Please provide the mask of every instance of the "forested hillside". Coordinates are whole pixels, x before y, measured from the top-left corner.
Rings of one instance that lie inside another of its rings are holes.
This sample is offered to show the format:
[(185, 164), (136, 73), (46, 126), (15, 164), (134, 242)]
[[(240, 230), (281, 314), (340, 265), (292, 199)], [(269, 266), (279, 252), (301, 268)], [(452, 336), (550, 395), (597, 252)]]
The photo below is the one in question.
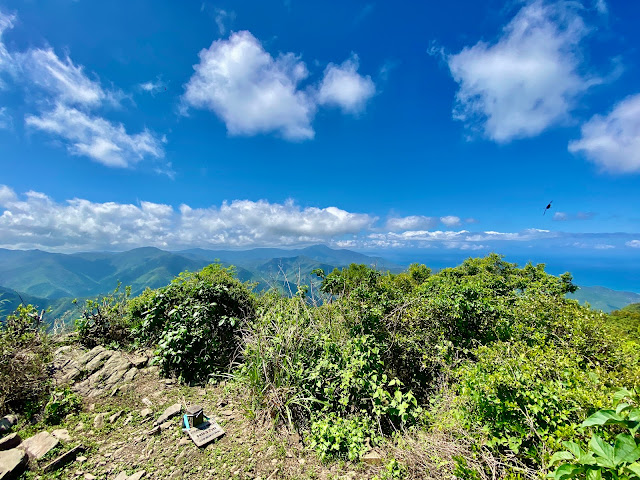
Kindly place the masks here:
[[(131, 297), (127, 289), (87, 304), (76, 334), (75, 347), (103, 345), (123, 349), (151, 349), (160, 373), (186, 385), (203, 385), (227, 379), (245, 401), (247, 419), (267, 419), (272, 428), (301, 433), (306, 451), (327, 463), (360, 461), (375, 453), (382, 463), (376, 478), (505, 478), (637, 478), (640, 441), (636, 426), (640, 413), (636, 391), (640, 383), (639, 316), (635, 305), (606, 316), (564, 296), (576, 290), (570, 274), (550, 276), (541, 265), (516, 266), (493, 254), (433, 273), (426, 266), (414, 264), (403, 273), (382, 273), (366, 265), (355, 264), (330, 271), (316, 268), (313, 272), (319, 283), (317, 290), (299, 284), (291, 296), (274, 291), (257, 293), (236, 277), (233, 268), (213, 264), (196, 273), (182, 273), (169, 284)], [(37, 332), (28, 333), (34, 317), (31, 310), (22, 308), (2, 328), (4, 366), (19, 360), (14, 351), (35, 348), (46, 365), (48, 342)], [(27, 398), (31, 405), (47, 405), (48, 393), (20, 376), (38, 374), (9, 368), (3, 369), (1, 406), (5, 413), (22, 409)], [(16, 328), (25, 333), (16, 341)]]

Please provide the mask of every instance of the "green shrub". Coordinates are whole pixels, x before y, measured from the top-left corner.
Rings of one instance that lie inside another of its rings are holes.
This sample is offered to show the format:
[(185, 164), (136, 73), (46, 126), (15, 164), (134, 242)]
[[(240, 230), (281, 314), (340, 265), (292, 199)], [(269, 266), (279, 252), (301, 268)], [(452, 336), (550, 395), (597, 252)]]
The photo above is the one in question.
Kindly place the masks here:
[(82, 404), (81, 398), (76, 394), (71, 391), (69, 387), (65, 387), (60, 389), (58, 387), (51, 392), (50, 398), (44, 409), (44, 422), (50, 425), (55, 425), (60, 423), (68, 414), (75, 413), (81, 410)]
[(76, 320), (76, 329), (80, 343), (89, 348), (100, 345), (124, 346), (132, 341), (130, 317), (126, 314), (131, 291), (129, 286), (125, 287), (124, 292), (120, 291), (120, 283), (113, 292), (93, 299), (86, 300), (81, 317)]
[(582, 479), (640, 480), (640, 436), (638, 432), (640, 425), (640, 412), (637, 393), (622, 389), (614, 395), (613, 409), (602, 409), (593, 414), (582, 423), (581, 427), (594, 429), (588, 444), (582, 445), (572, 441), (562, 442), (567, 450), (558, 452), (550, 459), (550, 467), (559, 464), (551, 476), (556, 480)]
[(174, 375), (186, 382), (204, 382), (210, 376), (227, 371), (241, 352), (239, 334), (246, 320), (254, 315), (254, 300), (248, 287), (233, 277), (233, 269), (211, 264), (199, 272), (183, 272), (167, 286), (156, 290), (148, 290), (129, 305), (129, 319), (135, 325), (133, 334), (139, 344), (155, 346), (155, 361), (165, 375)]
[(369, 448), (370, 442), (375, 441), (375, 437), (371, 438), (375, 429), (370, 418), (365, 416), (343, 417), (333, 413), (322, 414), (312, 421), (309, 435), (310, 447), (316, 451), (322, 460), (327, 460), (334, 457), (346, 458), (352, 461), (359, 459)]
[(522, 459), (539, 464), (548, 452), (556, 449), (561, 441), (574, 438), (580, 421), (587, 413), (603, 405), (607, 397), (607, 388), (597, 379), (596, 370), (584, 365), (572, 352), (564, 352), (552, 346), (546, 346), (499, 342), (493, 345), (480, 347), (476, 350), (477, 360), (466, 364), (456, 371), (459, 391), (468, 423), (481, 425), (487, 434), (489, 446), (499, 451), (517, 453)]
[(37, 412), (50, 387), (50, 372), (51, 352), (49, 339), (42, 324), (42, 316), (33, 305), (19, 305), (15, 312), (7, 317), (5, 323), (0, 324), (0, 415), (12, 410), (18, 409), (30, 415)]

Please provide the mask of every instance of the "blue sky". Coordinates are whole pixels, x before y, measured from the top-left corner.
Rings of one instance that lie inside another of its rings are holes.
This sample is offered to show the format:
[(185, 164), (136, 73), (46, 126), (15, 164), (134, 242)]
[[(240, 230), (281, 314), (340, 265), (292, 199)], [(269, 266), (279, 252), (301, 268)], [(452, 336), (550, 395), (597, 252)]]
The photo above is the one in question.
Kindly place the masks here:
[[(161, 2), (157, 1), (91, 2), (86, 0), (0, 1), (0, 248), (40, 248), (53, 251), (122, 250), (147, 244), (165, 248), (244, 248), (319, 243), (368, 251), (468, 255), (498, 251), (520, 256), (547, 252), (638, 261), (640, 257), (640, 50), (640, 3), (618, 0), (547, 1), (429, 2), (321, 2), (281, 1)], [(543, 216), (543, 208), (553, 199), (552, 208)]]

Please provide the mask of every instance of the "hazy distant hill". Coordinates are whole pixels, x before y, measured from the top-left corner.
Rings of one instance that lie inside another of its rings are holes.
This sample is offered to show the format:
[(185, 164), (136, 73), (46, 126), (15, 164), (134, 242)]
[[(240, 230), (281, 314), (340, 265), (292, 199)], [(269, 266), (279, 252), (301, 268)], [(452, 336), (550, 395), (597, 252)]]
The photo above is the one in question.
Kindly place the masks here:
[(48, 317), (55, 318), (72, 306), (71, 299), (92, 297), (113, 291), (119, 282), (132, 287), (132, 294), (137, 295), (147, 287), (156, 288), (167, 284), (183, 270), (195, 271), (217, 260), (226, 265), (235, 265), (238, 279), (256, 283), (256, 290), (264, 290), (273, 287), (295, 292), (297, 282), (305, 284), (318, 279), (310, 274), (314, 268), (323, 268), (326, 272), (354, 263), (373, 265), (382, 270), (402, 271), (401, 266), (377, 257), (372, 257), (348, 250), (336, 250), (319, 245), (300, 249), (291, 250), (272, 248), (241, 251), (219, 251), (196, 249), (179, 252), (169, 252), (154, 248), (139, 248), (124, 252), (95, 252), (72, 254), (49, 253), (37, 250), (24, 251), (0, 249), (0, 297), (8, 300), (4, 307), (4, 311), (12, 311), (20, 302), (20, 295), (28, 303), (36, 304), (41, 308), (51, 307), (53, 311)]
[(612, 311), (620, 309), (630, 304), (640, 302), (640, 294), (632, 292), (619, 291), (600, 286), (581, 287), (576, 293), (567, 295), (570, 298), (576, 299), (583, 304), (588, 303), (591, 307), (608, 313)]

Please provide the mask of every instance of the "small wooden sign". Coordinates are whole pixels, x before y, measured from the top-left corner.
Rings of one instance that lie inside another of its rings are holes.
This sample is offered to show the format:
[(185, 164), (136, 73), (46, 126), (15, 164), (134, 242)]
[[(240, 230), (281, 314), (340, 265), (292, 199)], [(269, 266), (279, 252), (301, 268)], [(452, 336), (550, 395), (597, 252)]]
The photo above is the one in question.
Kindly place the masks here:
[(220, 437), (225, 434), (224, 430), (214, 421), (210, 420), (199, 425), (186, 430), (188, 434), (196, 446), (200, 447), (205, 445)]

